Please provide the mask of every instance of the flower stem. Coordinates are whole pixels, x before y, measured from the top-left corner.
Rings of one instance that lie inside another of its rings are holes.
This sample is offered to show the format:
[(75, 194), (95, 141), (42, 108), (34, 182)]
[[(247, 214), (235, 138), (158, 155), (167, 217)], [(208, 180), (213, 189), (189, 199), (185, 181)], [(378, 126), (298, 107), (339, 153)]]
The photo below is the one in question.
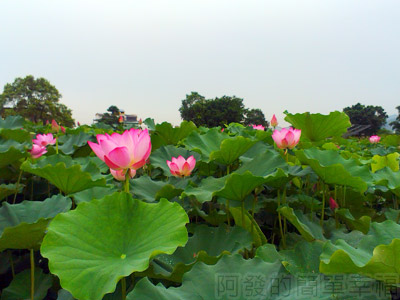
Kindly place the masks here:
[(241, 204), (242, 221), (242, 223), (243, 228), (245, 228), (245, 218), (244, 213), (245, 209), (244, 204), (244, 199)]
[(56, 141), (56, 154), (60, 153), (59, 152), (58, 145), (58, 134), (55, 135)]
[(129, 193), (130, 187), (129, 182), (130, 184), (130, 181), (129, 170), (128, 170), (125, 176), (124, 189), (125, 192)]
[(30, 275), (31, 279), (31, 292), (30, 297), (31, 295), (31, 300), (34, 300), (34, 293), (35, 289), (34, 284), (35, 277), (34, 274), (35, 270), (34, 259), (34, 250), (32, 249), (30, 249), (30, 255), (31, 273)]
[(126, 279), (124, 276), (121, 280), (122, 297), (122, 300), (125, 300), (126, 298)]
[(13, 204), (15, 204), (16, 198), (18, 193), (19, 187), (20, 182), (23, 170), (21, 168), (16, 185), (16, 188), (13, 200)]
[[(257, 195), (254, 195), (253, 203), (252, 208), (252, 218), (254, 221), (255, 206), (257, 202)], [(251, 234), (253, 234), (254, 229), (254, 225), (252, 221), (251, 228)]]
[(10, 259), (10, 263), (12, 275), (13, 279), (15, 276), (15, 271), (13, 259), (12, 255), (12, 251), (10, 249), (9, 251)]
[(325, 208), (325, 186), (323, 182), (322, 183), (322, 205), (321, 214), (320, 225), (322, 226), (324, 218)]
[(227, 199), (226, 208), (227, 219), (228, 223), (228, 227), (230, 227), (230, 213), (229, 215), (230, 211), (230, 206), (229, 199)]
[[(286, 247), (286, 243), (285, 236), (283, 231), (282, 222), (282, 218), (280, 212), (278, 212), (278, 216), (280, 232), (282, 240), (283, 246), (285, 249)], [(278, 209), (280, 206), (280, 192), (278, 189)]]

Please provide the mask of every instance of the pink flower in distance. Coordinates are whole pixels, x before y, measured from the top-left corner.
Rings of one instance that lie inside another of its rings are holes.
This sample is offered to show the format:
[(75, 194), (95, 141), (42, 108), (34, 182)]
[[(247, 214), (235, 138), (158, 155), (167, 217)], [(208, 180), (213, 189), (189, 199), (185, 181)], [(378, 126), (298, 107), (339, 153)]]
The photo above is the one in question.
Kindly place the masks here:
[(147, 129), (145, 130), (131, 128), (133, 129), (127, 130), (122, 134), (114, 133), (112, 135), (106, 134), (98, 134), (96, 137), (99, 144), (88, 141), (89, 145), (96, 155), (108, 165), (111, 169), (118, 170), (132, 169), (136, 170), (144, 166), (151, 153), (151, 140)]
[(60, 127), (57, 122), (53, 119), (51, 123), (52, 129), (54, 132), (59, 132), (60, 128)]
[(280, 130), (274, 130), (272, 137), (278, 147), (278, 148), (283, 149), (288, 149), (286, 148), (292, 149), (297, 145), (300, 139), (301, 134), (301, 130), (295, 129), (294, 129), (290, 127), (289, 129), (283, 128), (279, 131)]
[(260, 130), (264, 131), (265, 129), (265, 127), (261, 125), (250, 125), (254, 128), (252, 129)]
[(62, 126), (59, 128), (61, 128), (61, 132), (65, 134), (66, 133), (66, 129)]
[(191, 156), (186, 159), (180, 155), (178, 158), (172, 157), (171, 161), (167, 160), (167, 164), (170, 169), (171, 174), (177, 177), (180, 177), (189, 176), (193, 170), (196, 164), (196, 159), (192, 156)]
[[(122, 169), (120, 170), (116, 170), (110, 169), (110, 172), (115, 179), (119, 181), (125, 181), (126, 172), (127, 171)], [(136, 174), (136, 170), (132, 169), (129, 169), (129, 174), (130, 178), (133, 178)]]
[(49, 134), (38, 134), (36, 135), (36, 139), (33, 139), (32, 142), (37, 145), (45, 147), (45, 146), (49, 145), (53, 145), (56, 143), (56, 139), (54, 138), (52, 133), (47, 133)]
[(330, 196), (329, 203), (330, 207), (332, 211), (333, 211), (338, 208), (339, 208), (339, 206), (337, 202), (331, 197)]
[(270, 123), (272, 127), (276, 127), (278, 124), (277, 118), (276, 118), (275, 114), (274, 114), (270, 122)]
[(44, 154), (47, 153), (46, 147), (41, 145), (33, 144), (31, 150), (27, 150), (29, 151), (33, 159), (34, 158), (38, 158)]
[(374, 135), (369, 138), (370, 143), (379, 143), (379, 142), (381, 138), (382, 137)]

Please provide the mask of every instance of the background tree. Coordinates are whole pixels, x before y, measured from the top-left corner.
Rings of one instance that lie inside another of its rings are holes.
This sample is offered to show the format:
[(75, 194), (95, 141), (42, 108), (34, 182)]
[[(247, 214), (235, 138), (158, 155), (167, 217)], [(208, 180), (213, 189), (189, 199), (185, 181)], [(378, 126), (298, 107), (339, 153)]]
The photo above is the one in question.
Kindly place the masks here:
[(357, 124), (358, 125), (369, 125), (369, 127), (358, 134), (362, 135), (372, 135), (376, 134), (381, 127), (386, 124), (387, 114), (381, 106), (371, 106), (373, 105), (366, 106), (359, 103), (350, 107), (343, 108), (343, 111), (350, 117), (350, 121), (353, 125)]
[(113, 128), (117, 128), (118, 127), (120, 123), (119, 122), (120, 110), (117, 106), (113, 105), (107, 109), (107, 112), (103, 113), (100, 119), (96, 120), (96, 122), (100, 123), (104, 123), (113, 127)]
[(400, 106), (397, 106), (396, 108), (398, 111), (398, 115), (395, 121), (391, 122), (389, 125), (394, 129), (397, 134), (400, 134)]
[[(219, 98), (209, 99), (205, 99), (205, 97), (195, 92), (191, 92), (191, 95), (186, 95), (186, 99), (182, 100), (182, 104), (179, 110), (183, 120), (194, 122), (197, 126), (204, 126), (208, 127), (223, 126), (232, 122), (243, 123), (248, 112), (243, 103), (243, 99), (235, 96), (224, 96)], [(250, 110), (255, 111), (254, 114), (260, 116), (260, 111), (263, 118), (262, 110)]]
[(267, 127), (269, 126), (269, 122), (266, 120), (264, 115), (261, 109), (247, 109), (245, 113), (245, 117), (244, 124), (247, 125), (253, 124), (258, 125), (264, 125), (262, 126)]
[(3, 118), (9, 115), (20, 115), (35, 123), (40, 123), (45, 124), (47, 120), (55, 119), (60, 125), (71, 127), (74, 126), (74, 121), (72, 117), (72, 113), (70, 109), (59, 101), (62, 96), (56, 88), (45, 78), (39, 78), (35, 79), (32, 75), (29, 75), (24, 78), (16, 78), (13, 83), (7, 83), (4, 87), (3, 93), (0, 96), (0, 112)]

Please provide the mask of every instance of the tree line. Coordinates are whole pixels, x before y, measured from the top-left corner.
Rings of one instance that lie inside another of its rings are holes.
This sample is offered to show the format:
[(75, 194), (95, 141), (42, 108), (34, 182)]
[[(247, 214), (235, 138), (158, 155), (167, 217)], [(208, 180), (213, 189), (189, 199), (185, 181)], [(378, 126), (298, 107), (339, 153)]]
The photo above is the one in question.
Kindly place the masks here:
[[(55, 86), (43, 77), (35, 79), (31, 74), (23, 78), (16, 78), (13, 83), (7, 83), (0, 95), (0, 114), (4, 118), (10, 115), (21, 115), (32, 122), (44, 124), (48, 121), (54, 119), (63, 126), (73, 127), (75, 122), (72, 116), (72, 111), (65, 105), (59, 102), (62, 96)], [(236, 122), (246, 125), (255, 124), (267, 127), (269, 124), (260, 108), (246, 108), (242, 98), (234, 96), (225, 96), (208, 99), (196, 92), (191, 92), (182, 101), (179, 110), (182, 119), (193, 122), (198, 126), (214, 127)], [(342, 109), (349, 117), (352, 124), (365, 125), (365, 129), (358, 133), (364, 135), (375, 135), (386, 123), (388, 116), (381, 106), (365, 105), (358, 103)], [(119, 108), (112, 104), (99, 122), (118, 125)], [(389, 124), (396, 132), (400, 134), (400, 105), (395, 108), (399, 111), (397, 118)]]

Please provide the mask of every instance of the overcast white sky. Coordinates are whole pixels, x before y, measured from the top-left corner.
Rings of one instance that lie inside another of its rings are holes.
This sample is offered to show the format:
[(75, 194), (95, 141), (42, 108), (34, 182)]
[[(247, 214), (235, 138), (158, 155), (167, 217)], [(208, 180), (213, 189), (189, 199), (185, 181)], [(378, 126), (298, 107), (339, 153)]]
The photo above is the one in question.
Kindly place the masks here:
[(91, 123), (96, 112), (103, 112), (113, 104), (142, 118), (153, 117), (157, 122), (168, 121), (176, 124), (180, 122), (179, 107), (186, 94), (196, 91), (208, 98), (225, 95), (235, 95), (243, 98), (247, 108), (261, 108), (269, 120), (274, 112), (282, 119), (284, 109), (294, 113), (307, 111), (326, 113), (360, 102), (364, 104), (382, 105), (389, 115), (397, 113), (395, 108), (400, 102), (400, 0), (242, 0), (143, 0), (139, 1), (131, 0), (0, 0), (0, 94), (5, 83), (30, 74), (48, 79), (63, 95), (62, 102), (72, 108), (74, 118), (82, 123)]

